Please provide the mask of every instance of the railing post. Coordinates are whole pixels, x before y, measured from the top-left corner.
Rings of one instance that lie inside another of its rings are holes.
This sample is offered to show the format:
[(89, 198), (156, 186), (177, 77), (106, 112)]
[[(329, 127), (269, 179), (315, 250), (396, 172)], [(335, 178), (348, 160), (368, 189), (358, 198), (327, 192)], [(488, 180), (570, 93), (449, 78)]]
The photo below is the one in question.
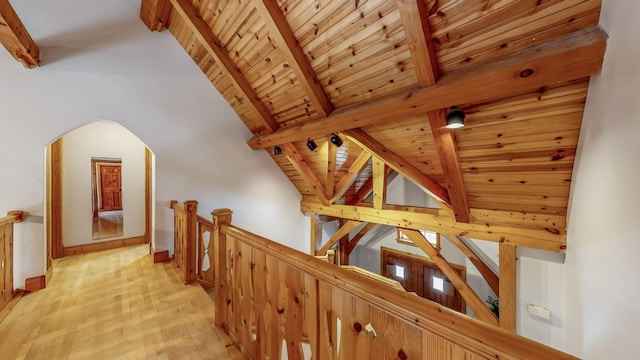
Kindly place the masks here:
[(184, 278), (185, 283), (190, 283), (196, 280), (196, 272), (197, 226), (197, 214), (198, 202), (194, 200), (188, 200), (184, 202), (185, 216), (185, 238), (184, 251), (183, 255), (185, 259)]
[(215, 325), (220, 328), (224, 328), (226, 320), (227, 299), (229, 298), (227, 281), (226, 279), (228, 270), (227, 259), (228, 261), (226, 235), (221, 231), (222, 225), (230, 225), (232, 220), (232, 211), (229, 209), (217, 209), (212, 212), (214, 226), (213, 239), (214, 243), (215, 273), (215, 284), (217, 289), (215, 295)]

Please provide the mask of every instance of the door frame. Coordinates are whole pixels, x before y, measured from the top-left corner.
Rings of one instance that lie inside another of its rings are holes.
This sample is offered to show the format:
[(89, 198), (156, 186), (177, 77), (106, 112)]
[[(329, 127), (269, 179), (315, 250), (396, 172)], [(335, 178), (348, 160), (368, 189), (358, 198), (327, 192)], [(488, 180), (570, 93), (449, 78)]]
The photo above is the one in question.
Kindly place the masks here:
[[(101, 172), (100, 170), (103, 165), (110, 166), (117, 166), (121, 168), (122, 163), (121, 159), (105, 158), (93, 157), (95, 158), (91, 158), (91, 175), (92, 179), (93, 207), (93, 211), (94, 217), (97, 217), (101, 207), (103, 206), (101, 200), (102, 186), (101, 175), (100, 177)], [(120, 193), (121, 200), (122, 202), (122, 193)]]

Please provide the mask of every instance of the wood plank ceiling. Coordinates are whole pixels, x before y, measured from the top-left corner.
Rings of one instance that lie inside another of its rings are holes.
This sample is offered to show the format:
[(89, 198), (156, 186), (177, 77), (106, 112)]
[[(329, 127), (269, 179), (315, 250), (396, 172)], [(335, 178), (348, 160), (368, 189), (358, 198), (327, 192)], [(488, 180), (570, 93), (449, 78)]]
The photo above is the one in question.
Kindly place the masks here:
[[(266, 149), (304, 197), (302, 208), (325, 214), (369, 221), (363, 208), (375, 207), (385, 223), (411, 227), (410, 221), (394, 221), (388, 205), (364, 202), (374, 189), (374, 176), (402, 175), (420, 186), (443, 205), (439, 212), (424, 211), (423, 227), (442, 228), (451, 233), (558, 251), (566, 249), (565, 221), (575, 155), (590, 75), (600, 71), (607, 37), (598, 26), (601, 0), (332, 0), (142, 0), (141, 18), (152, 31), (168, 28), (255, 136), (247, 142), (254, 149)], [(466, 127), (455, 131), (444, 129), (446, 109), (456, 104), (466, 112)], [(344, 143), (339, 149), (329, 143), (331, 133), (337, 133)], [(306, 145), (309, 138), (319, 146), (311, 152)], [(507, 235), (525, 232), (531, 241)], [(281, 148), (284, 154), (275, 156), (273, 146)], [(378, 159), (385, 164), (376, 171), (374, 164)], [(358, 205), (352, 212), (339, 207)]]

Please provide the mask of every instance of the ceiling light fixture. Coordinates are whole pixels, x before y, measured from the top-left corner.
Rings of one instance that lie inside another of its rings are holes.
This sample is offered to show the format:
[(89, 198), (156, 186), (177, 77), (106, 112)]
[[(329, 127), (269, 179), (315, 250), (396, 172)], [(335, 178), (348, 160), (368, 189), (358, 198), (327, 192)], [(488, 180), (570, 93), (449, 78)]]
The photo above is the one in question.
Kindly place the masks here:
[(316, 147), (317, 149), (317, 144), (315, 143), (313, 139), (309, 138), (308, 138), (307, 142), (307, 146), (311, 151), (315, 151)]
[(278, 146), (276, 146), (278, 145), (274, 146), (274, 155), (282, 155), (282, 149)]
[(464, 127), (464, 123), (465, 115), (464, 111), (459, 108), (455, 106), (451, 106), (446, 115), (446, 129), (456, 129)]
[(330, 142), (337, 147), (340, 147), (343, 143), (343, 142), (339, 136), (337, 135), (338, 134), (332, 133), (330, 138)]

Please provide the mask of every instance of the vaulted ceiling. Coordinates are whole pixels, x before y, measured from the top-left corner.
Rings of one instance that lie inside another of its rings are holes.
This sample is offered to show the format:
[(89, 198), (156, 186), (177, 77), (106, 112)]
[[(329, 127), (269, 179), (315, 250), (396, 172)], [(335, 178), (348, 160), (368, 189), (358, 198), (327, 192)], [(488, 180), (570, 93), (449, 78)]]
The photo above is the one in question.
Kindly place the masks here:
[[(247, 143), (252, 149), (265, 149), (303, 196), (302, 210), (323, 214), (413, 228), (422, 228), (562, 252), (566, 246), (566, 215), (575, 156), (590, 76), (600, 71), (606, 44), (606, 34), (598, 26), (601, 0), (201, 0), (142, 0), (141, 18), (151, 30), (169, 29), (254, 135)], [(399, 174), (419, 186), (440, 205), (440, 210), (395, 205), (384, 202), (386, 180)], [(466, 112), (465, 128), (454, 130), (444, 128), (446, 110), (456, 105)], [(329, 142), (333, 132), (344, 141), (339, 148)], [(314, 152), (306, 146), (310, 138), (319, 146)], [(6, 34), (1, 40), (9, 48)], [(276, 145), (283, 154), (273, 152)]]

